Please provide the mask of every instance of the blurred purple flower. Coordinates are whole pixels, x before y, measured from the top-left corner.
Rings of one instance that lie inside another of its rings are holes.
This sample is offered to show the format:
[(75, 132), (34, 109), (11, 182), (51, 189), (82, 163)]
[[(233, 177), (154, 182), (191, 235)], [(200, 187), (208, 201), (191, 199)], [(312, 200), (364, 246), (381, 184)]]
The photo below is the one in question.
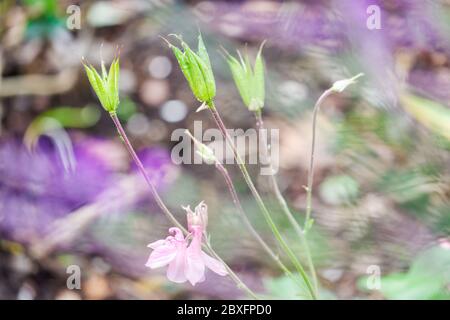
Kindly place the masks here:
[[(445, 23), (445, 18), (439, 15), (441, 4), (430, 1), (400, 0), (393, 1), (383, 0), (337, 0), (333, 1), (306, 1), (285, 3), (271, 2), (235, 2), (219, 1), (207, 6), (199, 6), (198, 11), (212, 22), (212, 27), (225, 32), (232, 32), (232, 36), (248, 39), (254, 39), (258, 41), (262, 39), (273, 39), (273, 45), (294, 47), (299, 50), (312, 46), (347, 49), (349, 42), (362, 40), (353, 38), (347, 34), (363, 33), (366, 37), (366, 42), (370, 42), (373, 37), (381, 36), (391, 48), (402, 46), (439, 49), (448, 48), (448, 38), (442, 28)], [(377, 30), (368, 30), (366, 23), (370, 14), (366, 11), (371, 4), (380, 7), (381, 29)]]
[[(361, 0), (307, 1), (295, 2), (258, 1), (254, 2), (243, 1), (237, 2), (218, 1), (207, 5), (198, 5), (197, 12), (209, 22), (211, 28), (238, 39), (260, 41), (266, 38), (270, 45), (311, 54), (323, 69), (323, 73), (329, 76), (331, 81), (359, 72), (366, 73), (366, 87), (361, 93), (375, 105), (390, 108), (397, 104), (399, 85), (404, 78), (397, 70), (396, 52), (400, 49), (405, 49), (414, 54), (420, 52), (439, 52), (449, 57), (450, 48), (448, 19), (444, 14), (444, 3), (429, 1), (401, 0)], [(376, 5), (380, 10), (381, 29), (368, 29), (368, 20), (374, 13), (367, 8)], [(414, 84), (422, 91), (433, 90), (432, 85), (427, 82), (429, 75), (422, 73), (414, 75)], [(449, 92), (449, 86), (441, 85), (440, 92)]]
[[(94, 201), (104, 191), (115, 184), (114, 173), (117, 167), (112, 159), (118, 155), (113, 155), (115, 144), (111, 150), (110, 142), (100, 139), (86, 138), (76, 140), (73, 144), (68, 156), (62, 153), (47, 140), (42, 140), (32, 152), (17, 140), (0, 143), (0, 234), (9, 239), (28, 244), (48, 234), (53, 222), (68, 215), (77, 208)], [(153, 147), (142, 150), (139, 154), (158, 188), (168, 182), (171, 161), (168, 151), (162, 148)], [(122, 150), (118, 144), (118, 153)], [(145, 198), (145, 203), (152, 199)], [(71, 156), (74, 159), (63, 159)]]
[(92, 151), (96, 145), (102, 143), (100, 140), (88, 139), (77, 143), (73, 147), (74, 166), (73, 170), (65, 169), (61, 156), (55, 148), (48, 144), (42, 142), (35, 150), (30, 151), (23, 145), (17, 141), (3, 142), (0, 146), (0, 232), (13, 240), (28, 243), (46, 234), (50, 225), (54, 220), (65, 216), (75, 209), (94, 200), (96, 196), (104, 190), (111, 181), (112, 168), (108, 166), (106, 159), (101, 158)]

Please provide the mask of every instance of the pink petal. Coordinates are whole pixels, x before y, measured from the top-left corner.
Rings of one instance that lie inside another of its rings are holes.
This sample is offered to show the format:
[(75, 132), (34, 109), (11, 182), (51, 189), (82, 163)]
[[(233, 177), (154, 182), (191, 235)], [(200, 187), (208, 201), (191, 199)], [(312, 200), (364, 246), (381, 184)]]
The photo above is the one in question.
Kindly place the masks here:
[(202, 282), (202, 278), (204, 281), (205, 273), (205, 263), (204, 263), (201, 255), (201, 251), (196, 251), (189, 247), (187, 254), (186, 265), (186, 269), (185, 271), (186, 277), (194, 287), (196, 283)]
[(173, 235), (175, 239), (175, 240), (180, 241), (185, 241), (183, 233), (180, 229), (176, 227), (173, 227), (169, 229), (169, 233)]
[(154, 250), (150, 255), (150, 256), (146, 264), (146, 266), (151, 268), (153, 269), (157, 268), (162, 267), (168, 264), (174, 259), (177, 254), (177, 251), (175, 246), (169, 243), (168, 244), (164, 244), (157, 247)]
[(205, 265), (202, 259), (194, 258), (193, 259), (192, 257), (187, 259), (187, 261), (185, 273), (186, 277), (193, 286), (205, 280), (205, 275), (204, 277), (205, 269)]
[(196, 283), (204, 281), (205, 264), (202, 258), (201, 243), (201, 233), (198, 235), (194, 234), (193, 239), (187, 251), (187, 263), (185, 272), (186, 276), (190, 283), (194, 286)]
[(209, 256), (209, 255), (202, 251), (202, 256), (204, 263), (206, 266), (207, 267), (214, 272), (222, 276), (224, 276), (228, 274), (228, 273), (223, 263), (218, 260), (214, 258)]
[(183, 244), (179, 244), (177, 245), (176, 256), (174, 260), (170, 263), (167, 272), (167, 276), (169, 280), (178, 283), (182, 283), (186, 281), (187, 279), (185, 275), (186, 263), (186, 246), (184, 242)]
[(166, 241), (164, 240), (158, 240), (149, 244), (148, 245), (147, 247), (154, 249), (155, 249), (160, 246), (165, 244)]

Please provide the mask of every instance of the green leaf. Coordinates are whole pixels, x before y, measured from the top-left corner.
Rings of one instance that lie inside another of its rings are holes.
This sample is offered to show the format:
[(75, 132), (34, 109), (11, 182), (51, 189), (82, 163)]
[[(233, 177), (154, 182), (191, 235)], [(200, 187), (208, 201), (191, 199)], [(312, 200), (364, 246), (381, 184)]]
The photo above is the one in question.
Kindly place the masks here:
[(190, 72), (192, 83), (191, 88), (194, 94), (199, 101), (207, 101), (208, 99), (207, 88), (204, 76), (201, 70), (201, 63), (202, 63), (200, 58), (197, 59), (198, 56), (188, 47), (186, 47), (185, 52), (186, 59)]
[(208, 103), (213, 100), (214, 97), (216, 92), (215, 83), (215, 82), (212, 71), (208, 68), (206, 63), (196, 54), (193, 55), (193, 56), (198, 65), (200, 72), (201, 77), (203, 80), (204, 88), (205, 90), (204, 94), (204, 98), (200, 100)]
[(227, 56), (227, 61), (231, 71), (233, 79), (241, 97), (245, 105), (248, 106), (250, 103), (250, 93), (248, 84), (248, 80), (247, 74), (245, 69), (245, 65), (242, 65), (237, 59), (230, 55)]
[(91, 69), (89, 66), (85, 65), (84, 66), (89, 82), (97, 96), (100, 92), (99, 85), (97, 82), (96, 71)]
[(204, 44), (201, 34), (199, 34), (198, 39), (198, 55), (206, 65), (209, 70), (213, 70), (212, 69), (208, 53)]
[(239, 60), (230, 55), (226, 50), (225, 52), (226, 56), (225, 56), (231, 71), (235, 84), (244, 103), (250, 111), (254, 111), (255, 112), (264, 107), (265, 93), (264, 66), (262, 55), (263, 42), (261, 45), (257, 55), (253, 69), (252, 68), (248, 55), (242, 56), (240, 52), (238, 51)]
[(91, 84), (100, 101), (101, 105), (106, 109), (104, 110), (110, 111), (109, 99), (108, 98), (105, 84), (103, 80), (93, 66), (90, 66), (88, 74), (88, 77)]
[(101, 69), (102, 75), (102, 79), (107, 79), (107, 75), (108, 77), (105, 65), (103, 59), (101, 62)]
[(416, 257), (410, 269), (410, 274), (421, 274), (437, 276), (441, 275), (444, 278), (446, 282), (450, 283), (450, 250), (437, 246), (435, 246), (425, 251)]
[(102, 69), (103, 76), (102, 78), (92, 65), (90, 66), (84, 65), (88, 79), (102, 106), (106, 111), (111, 112), (115, 112), (118, 106), (119, 102), (118, 82), (119, 74), (119, 60), (115, 59), (112, 63), (110, 67), (109, 74), (107, 74), (103, 62), (101, 67)]
[(430, 276), (405, 274), (393, 274), (382, 278), (381, 283), (381, 289), (385, 297), (389, 299), (402, 300), (420, 300), (431, 299), (435, 294), (439, 292), (442, 286), (441, 278)]
[(255, 99), (257, 99), (260, 104), (259, 108), (262, 108), (264, 104), (265, 96), (265, 89), (264, 68), (264, 64), (262, 56), (262, 50), (264, 43), (264, 41), (261, 45), (255, 61), (254, 70), (254, 77), (253, 81), (254, 85), (254, 89)]
[(214, 93), (208, 89), (212, 82), (208, 78), (207, 66), (199, 56), (194, 52), (186, 45), (185, 53), (191, 69), (191, 74), (194, 88), (192, 88), (198, 100), (203, 102), (207, 102), (211, 101), (213, 97), (212, 93)]
[[(446, 287), (450, 282), (450, 250), (436, 246), (429, 249), (418, 255), (413, 262), (408, 272), (394, 273), (381, 277), (380, 290), (387, 299), (402, 300), (448, 299), (450, 295)], [(363, 290), (367, 290), (366, 284), (368, 277), (363, 277), (358, 280), (358, 287)]]
[(118, 89), (119, 73), (120, 68), (119, 65), (119, 59), (114, 59), (110, 67), (109, 73), (107, 78), (108, 88), (108, 92), (113, 108), (117, 108), (119, 104), (119, 87)]
[(191, 71), (188, 64), (185, 54), (178, 47), (171, 45), (170, 46), (178, 62), (180, 67), (190, 86), (191, 86), (192, 82)]
[(198, 38), (198, 53), (195, 53), (180, 37), (175, 35), (181, 42), (182, 47), (184, 51), (183, 51), (169, 43), (169, 44), (183, 72), (194, 95), (198, 100), (207, 104), (210, 104), (215, 96), (216, 90), (215, 82), (208, 54), (201, 35)]

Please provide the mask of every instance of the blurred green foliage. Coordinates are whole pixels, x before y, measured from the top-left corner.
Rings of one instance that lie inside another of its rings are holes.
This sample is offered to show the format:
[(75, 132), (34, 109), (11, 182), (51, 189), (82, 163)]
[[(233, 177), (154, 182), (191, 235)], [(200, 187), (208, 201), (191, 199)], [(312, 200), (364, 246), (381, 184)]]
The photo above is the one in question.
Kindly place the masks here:
[[(446, 300), (450, 299), (450, 292), (448, 287), (450, 284), (450, 250), (439, 247), (433, 247), (418, 255), (413, 261), (409, 270), (405, 272), (393, 273), (382, 277), (381, 282), (380, 291), (386, 299), (391, 299), (402, 300), (409, 299), (418, 300), (433, 299)], [(368, 277), (361, 277), (358, 282), (359, 289), (366, 291), (367, 287), (366, 285)]]
[[(264, 286), (266, 293), (265, 298), (270, 299), (295, 300), (308, 300), (307, 292), (299, 292), (298, 286), (295, 285), (290, 278), (286, 276), (274, 278), (264, 278)], [(336, 296), (331, 292), (327, 290), (321, 289), (320, 295), (321, 299), (326, 300), (335, 300)]]
[(67, 107), (63, 106), (54, 108), (41, 113), (34, 119), (28, 127), (24, 135), (24, 142), (29, 146), (33, 144), (41, 135), (51, 130), (59, 128), (75, 128), (82, 129), (94, 126), (100, 120), (100, 111), (96, 106), (88, 105), (82, 108)]
[(134, 101), (126, 97), (125, 97), (121, 103), (120, 102), (120, 106), (117, 110), (117, 114), (121, 121), (126, 121), (132, 116), (136, 113), (137, 109), (136, 105)]
[(351, 204), (356, 200), (359, 195), (359, 183), (354, 179), (351, 176), (345, 175), (328, 176), (321, 184), (319, 188), (320, 194), (324, 201), (330, 204), (335, 205), (340, 205)]
[(51, 37), (56, 30), (63, 28), (65, 23), (64, 18), (61, 14), (57, 0), (24, 0), (24, 3), (28, 8), (30, 12), (29, 19), (27, 22), (26, 36), (28, 39), (33, 38), (42, 38)]

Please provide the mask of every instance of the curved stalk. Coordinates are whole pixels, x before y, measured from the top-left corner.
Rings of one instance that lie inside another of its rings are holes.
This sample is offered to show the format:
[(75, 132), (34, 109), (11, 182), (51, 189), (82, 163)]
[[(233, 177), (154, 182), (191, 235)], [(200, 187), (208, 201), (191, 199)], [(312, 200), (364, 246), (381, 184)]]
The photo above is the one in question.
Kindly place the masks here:
[[(141, 161), (137, 155), (122, 126), (120, 121), (117, 116), (115, 112), (110, 112), (110, 116), (112, 120), (118, 131), (120, 137), (123, 141), (125, 145), (127, 150), (143, 176), (146, 182), (149, 187), (154, 198), (157, 204), (163, 212), (169, 219), (172, 223), (182, 230), (186, 235), (188, 232), (183, 226), (175, 217), (170, 211), (164, 203), (162, 199), (159, 195), (153, 183), (147, 173)], [(227, 270), (230, 277), (236, 283), (237, 287), (246, 292), (250, 296), (255, 299), (258, 299), (257, 295), (249, 288), (245, 285), (242, 281), (232, 270), (219, 256), (212, 248), (208, 242), (203, 245), (207, 251), (217, 259), (221, 261)]]
[(245, 165), (236, 148), (233, 141), (226, 128), (217, 110), (212, 102), (209, 103), (209, 108), (216, 123), (224, 138), (230, 147), (237, 162), (240, 170), (266, 221), (276, 239), (291, 261), (305, 283), (310, 294), (313, 299), (316, 299), (315, 291), (304, 269), (291, 249), (281, 235), (263, 201), (256, 188), (248, 172)]
[(164, 203), (162, 199), (159, 195), (153, 183), (147, 173), (141, 161), (137, 155), (122, 126), (115, 112), (111, 112), (110, 116), (113, 122), (117, 129), (118, 133), (120, 137), (123, 141), (127, 150), (141, 173), (150, 189), (153, 196), (157, 204), (172, 223), (182, 230), (185, 234), (187, 231), (184, 227), (175, 217), (170, 211)]
[[(310, 249), (306, 237), (305, 233), (299, 224), (294, 217), (290, 210), (288, 205), (279, 188), (274, 171), (270, 155), (268, 153), (268, 144), (265, 135), (262, 135), (262, 149), (263, 155), (266, 159), (271, 173), (269, 176), (271, 187), (283, 211), (287, 217), (289, 221), (294, 228), (300, 239), (304, 250), (307, 262), (308, 268), (311, 274), (316, 295), (318, 295), (318, 284), (317, 277), (314, 265), (312, 259)], [(261, 109), (255, 113), (258, 130), (265, 129), (264, 123), (262, 118)]]
[(262, 238), (259, 234), (254, 228), (248, 218), (245, 212), (239, 199), (231, 178), (228, 173), (226, 169), (220, 162), (216, 162), (215, 166), (225, 179), (228, 188), (232, 198), (237, 210), (248, 229), (253, 236), (261, 246), (267, 253), (277, 264), (283, 271), (289, 277), (298, 284), (300, 284), (289, 269), (287, 268), (278, 256), (272, 250), (269, 246)]
[(312, 136), (310, 158), (310, 163), (308, 173), (308, 179), (306, 191), (307, 191), (306, 207), (306, 211), (305, 226), (308, 224), (310, 219), (312, 206), (312, 189), (314, 174), (314, 163), (315, 151), (316, 129), (316, 125), (317, 115), (321, 105), (326, 98), (334, 91), (330, 88), (323, 92), (321, 96), (318, 99), (314, 107), (313, 111), (312, 132)]

